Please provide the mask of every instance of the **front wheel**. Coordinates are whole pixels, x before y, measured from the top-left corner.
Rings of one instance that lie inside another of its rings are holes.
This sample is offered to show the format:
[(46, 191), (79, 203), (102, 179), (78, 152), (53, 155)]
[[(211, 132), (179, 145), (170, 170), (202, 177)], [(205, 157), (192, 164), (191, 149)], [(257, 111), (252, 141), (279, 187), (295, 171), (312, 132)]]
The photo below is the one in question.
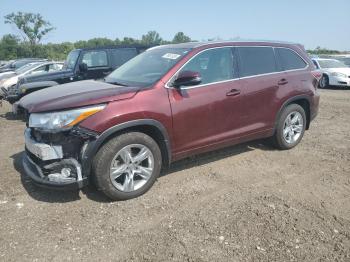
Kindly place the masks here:
[(296, 146), (301, 140), (304, 134), (307, 120), (306, 115), (304, 109), (300, 105), (296, 104), (291, 104), (286, 107), (282, 112), (277, 122), (276, 129), (273, 139), (274, 143), (276, 147), (283, 150), (290, 149)]
[(150, 137), (144, 133), (136, 132), (131, 132), (122, 134), (112, 139), (102, 146), (95, 157), (93, 163), (93, 170), (95, 181), (97, 188), (110, 198), (114, 200), (125, 200), (137, 197), (148, 191), (153, 185), (160, 173), (162, 160), (161, 152), (157, 143)]

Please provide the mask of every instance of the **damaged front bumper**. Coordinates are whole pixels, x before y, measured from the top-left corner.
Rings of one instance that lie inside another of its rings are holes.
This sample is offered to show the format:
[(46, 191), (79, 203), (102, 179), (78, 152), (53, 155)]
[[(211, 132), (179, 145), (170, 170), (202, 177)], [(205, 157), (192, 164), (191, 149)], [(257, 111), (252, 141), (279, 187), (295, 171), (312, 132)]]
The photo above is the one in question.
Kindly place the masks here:
[(19, 100), (23, 95), (20, 94), (17, 88), (17, 86), (13, 87), (9, 87), (7, 91), (4, 87), (1, 88), (0, 95), (5, 100), (12, 104)]
[(86, 130), (77, 129), (77, 128), (62, 132), (44, 132), (30, 128), (25, 129), (25, 147), (26, 151), (22, 159), (23, 168), (27, 176), (31, 178), (35, 183), (41, 186), (60, 189), (78, 189), (88, 185), (89, 170), (87, 160), (86, 150), (90, 144), (93, 144), (96, 135)]

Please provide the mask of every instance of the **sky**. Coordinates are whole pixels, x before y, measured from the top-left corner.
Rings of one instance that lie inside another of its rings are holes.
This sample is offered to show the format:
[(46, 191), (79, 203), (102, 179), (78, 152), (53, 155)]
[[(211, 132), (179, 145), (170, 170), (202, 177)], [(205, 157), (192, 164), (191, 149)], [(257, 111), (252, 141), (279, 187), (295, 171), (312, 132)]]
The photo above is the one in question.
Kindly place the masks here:
[(126, 1), (112, 0), (21, 0), (0, 0), (0, 36), (10, 33), (18, 33), (15, 27), (4, 23), (3, 17), (9, 13), (17, 11), (39, 13), (57, 29), (51, 33), (42, 41), (57, 43), (68, 41), (86, 40), (96, 37), (106, 37), (111, 39), (127, 37), (139, 38), (150, 30), (156, 30), (164, 40), (171, 40), (176, 32), (182, 31), (193, 39), (201, 41), (211, 38), (218, 38), (226, 40), (238, 37), (242, 39), (256, 39), (290, 41), (301, 43), (308, 49), (313, 49), (319, 46), (330, 49), (345, 50), (350, 51), (350, 34), (349, 30), (350, 6), (350, 0), (335, 0), (331, 1), (321, 0), (248, 0), (241, 1), (229, 0), (218, 0), (214, 1), (206, 0), (180, 0), (172, 1), (150, 0), (142, 1), (130, 0)]

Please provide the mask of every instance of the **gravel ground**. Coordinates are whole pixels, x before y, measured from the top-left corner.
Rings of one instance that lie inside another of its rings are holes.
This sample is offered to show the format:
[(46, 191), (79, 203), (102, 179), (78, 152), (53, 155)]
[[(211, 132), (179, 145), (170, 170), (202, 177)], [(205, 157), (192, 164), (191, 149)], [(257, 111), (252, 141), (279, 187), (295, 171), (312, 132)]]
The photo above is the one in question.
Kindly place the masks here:
[(142, 197), (124, 202), (110, 202), (101, 194), (91, 187), (79, 192), (69, 192), (51, 191), (38, 188), (22, 175), (20, 161), (23, 150), (23, 137), (24, 123), (14, 118), (9, 112), (10, 106), (5, 102), (0, 111), (0, 261), (96, 261), (100, 260), (129, 261), (346, 261), (350, 260), (350, 90), (321, 90), (321, 106), (319, 115), (299, 146), (290, 151), (277, 151), (259, 141), (252, 142), (177, 162), (160, 177), (152, 189)]

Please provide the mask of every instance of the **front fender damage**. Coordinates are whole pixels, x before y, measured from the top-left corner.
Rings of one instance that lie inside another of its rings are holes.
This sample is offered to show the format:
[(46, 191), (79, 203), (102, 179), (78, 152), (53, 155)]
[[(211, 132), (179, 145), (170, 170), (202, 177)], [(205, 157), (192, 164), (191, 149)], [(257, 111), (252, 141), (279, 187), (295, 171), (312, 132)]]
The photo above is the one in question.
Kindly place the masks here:
[(64, 188), (65, 186), (75, 188), (81, 188), (88, 183), (89, 172), (84, 172), (83, 168), (85, 159), (86, 149), (90, 143), (95, 141), (98, 134), (89, 130), (75, 127), (69, 130), (62, 132), (42, 130), (31, 128), (27, 128), (25, 132), (26, 155), (23, 161), (23, 166), (27, 175), (33, 179), (39, 185), (51, 187)]

